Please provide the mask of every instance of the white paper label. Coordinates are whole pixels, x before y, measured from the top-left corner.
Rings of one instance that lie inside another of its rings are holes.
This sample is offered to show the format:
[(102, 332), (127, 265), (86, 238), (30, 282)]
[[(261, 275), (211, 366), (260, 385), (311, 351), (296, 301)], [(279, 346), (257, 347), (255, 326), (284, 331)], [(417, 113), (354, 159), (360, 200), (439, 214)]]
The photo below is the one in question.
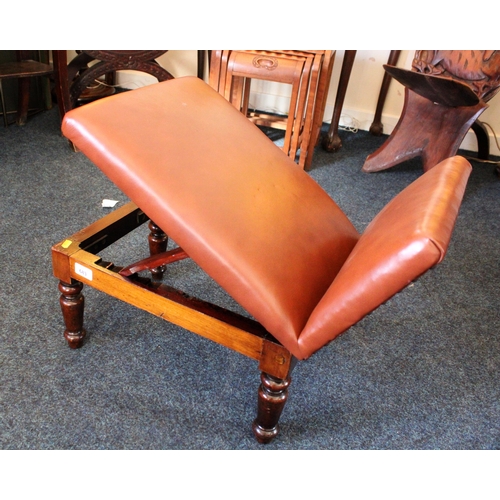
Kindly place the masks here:
[(85, 267), (78, 263), (75, 263), (75, 273), (83, 277), (89, 281), (92, 281), (93, 277), (91, 269)]

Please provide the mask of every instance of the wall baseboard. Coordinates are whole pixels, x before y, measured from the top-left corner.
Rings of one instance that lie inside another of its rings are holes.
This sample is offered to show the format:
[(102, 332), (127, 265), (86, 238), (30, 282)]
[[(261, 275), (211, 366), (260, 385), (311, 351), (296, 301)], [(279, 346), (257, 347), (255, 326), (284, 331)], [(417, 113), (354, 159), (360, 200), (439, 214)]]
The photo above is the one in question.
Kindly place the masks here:
[[(259, 93), (251, 93), (250, 102), (253, 108), (269, 112), (284, 114), (288, 113), (288, 108), (289, 96), (275, 95)], [(368, 131), (373, 121), (374, 111), (369, 111), (344, 107), (342, 111), (341, 117), (339, 125), (347, 128)], [(383, 133), (389, 135), (391, 134), (398, 122), (400, 116), (382, 114)], [(473, 152), (477, 152), (477, 140), (473, 131), (469, 130), (461, 144), (460, 149)], [(500, 156), (500, 151), (496, 144), (495, 138), (489, 130), (490, 146), (490, 155)], [(324, 123), (330, 123), (333, 112), (333, 104), (327, 103), (324, 115)]]
[[(343, 109), (339, 125), (347, 127), (355, 127), (361, 130), (368, 131), (373, 120), (374, 112), (367, 112), (362, 110), (346, 108), (348, 109)], [(460, 149), (473, 152), (477, 152), (478, 145), (475, 133), (470, 129), (461, 144)], [(396, 126), (400, 116), (382, 114), (383, 134), (390, 135)], [(496, 156), (500, 156), (500, 151), (497, 146), (494, 135), (488, 130), (490, 145), (490, 154)], [(333, 111), (333, 106), (327, 105), (325, 113), (325, 121), (330, 124)]]

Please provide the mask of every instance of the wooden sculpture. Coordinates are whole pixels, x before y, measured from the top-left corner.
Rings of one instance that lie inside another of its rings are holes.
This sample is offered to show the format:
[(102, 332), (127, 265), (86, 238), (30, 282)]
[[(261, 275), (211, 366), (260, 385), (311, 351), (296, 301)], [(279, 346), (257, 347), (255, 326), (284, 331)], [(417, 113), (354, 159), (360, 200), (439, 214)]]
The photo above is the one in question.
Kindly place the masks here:
[(428, 170), (444, 159), (456, 154), (466, 134), (472, 126), (478, 135), (480, 131), (477, 119), (488, 106), (487, 102), (500, 90), (500, 51), (469, 51), (416, 51), (411, 71), (387, 65), (383, 66), (389, 74), (405, 86), (405, 101), (403, 110), (397, 125), (388, 139), (380, 148), (366, 159), (362, 170), (369, 172), (377, 171), (389, 168), (417, 156), (422, 156), (424, 170)]

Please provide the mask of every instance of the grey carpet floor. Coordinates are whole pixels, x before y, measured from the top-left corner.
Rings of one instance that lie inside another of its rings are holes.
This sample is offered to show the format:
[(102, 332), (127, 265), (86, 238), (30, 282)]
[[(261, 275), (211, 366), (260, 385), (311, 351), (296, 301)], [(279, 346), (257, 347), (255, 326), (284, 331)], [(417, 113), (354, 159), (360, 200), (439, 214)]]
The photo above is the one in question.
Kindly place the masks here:
[[(87, 341), (82, 349), (71, 351), (64, 340), (56, 280), (52, 277), (50, 247), (108, 212), (100, 206), (103, 198), (128, 201), (83, 155), (73, 152), (59, 132), (59, 118), (55, 109), (31, 118), (25, 127), (0, 128), (0, 258), (3, 266), (0, 293), (0, 449), (25, 449), (262, 449), (252, 436), (251, 423), (254, 417), (259, 376), (257, 363), (91, 289), (85, 289)], [(500, 449), (500, 313), (500, 181), (492, 166), (475, 163), (448, 255), (442, 264), (413, 284), (310, 359), (296, 366), (279, 438), (263, 449), (395, 449)], [(364, 174), (360, 170), (366, 156), (382, 144), (385, 138), (342, 132), (344, 147), (335, 155), (317, 149), (311, 174), (338, 203), (360, 231), (396, 193), (422, 174), (419, 159), (376, 174)], [(187, 262), (172, 268), (169, 277), (176, 285), (222, 305), (238, 308), (204, 275)], [(144, 256), (148, 248), (143, 230), (109, 251), (109, 258), (121, 266)]]

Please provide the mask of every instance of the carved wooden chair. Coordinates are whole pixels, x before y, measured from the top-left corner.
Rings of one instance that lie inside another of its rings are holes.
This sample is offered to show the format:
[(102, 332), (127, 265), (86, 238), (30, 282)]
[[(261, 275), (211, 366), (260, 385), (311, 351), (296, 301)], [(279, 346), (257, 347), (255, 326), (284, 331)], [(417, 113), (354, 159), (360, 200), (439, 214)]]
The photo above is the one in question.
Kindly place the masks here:
[(500, 90), (500, 51), (416, 51), (411, 71), (387, 65), (383, 66), (389, 74), (405, 86), (405, 101), (401, 116), (395, 128), (385, 143), (376, 151), (368, 156), (363, 166), (363, 171), (372, 172), (389, 168), (417, 156), (422, 156), (424, 172), (444, 159), (456, 154), (468, 130), (472, 127), (481, 141), (487, 140), (487, 136), (482, 131), (477, 119), (488, 106), (487, 102)]
[[(310, 168), (315, 147), (318, 142), (324, 114), (329, 84), (335, 55), (334, 51), (324, 51), (305, 50), (301, 51), (273, 50), (260, 51), (252, 50), (212, 51), (210, 74), (210, 85), (220, 93), (255, 124), (285, 130), (283, 151), (294, 160), (300, 148), (298, 164), (306, 170)], [(286, 117), (255, 110), (249, 110), (249, 100), (252, 79), (266, 80), (291, 85), (291, 95), (288, 113)]]
[[(258, 361), (261, 374), (257, 415), (252, 427), (257, 439), (265, 444), (278, 434), (278, 421), (286, 401), (290, 375), (297, 361), (306, 359), (444, 258), (471, 168), (465, 158), (452, 157), (429, 171), (393, 199), (360, 235), (340, 209), (311, 177), (218, 93), (196, 77), (185, 77), (157, 84), (97, 101), (69, 112), (63, 122), (63, 133), (133, 201), (53, 247), (53, 272), (60, 281), (60, 301), (65, 322), (65, 337), (73, 349), (81, 346), (84, 339), (82, 286), (89, 285)], [(168, 285), (168, 274), (161, 280), (165, 267), (189, 257), (249, 313), (250, 318), (188, 296)], [(125, 266), (103, 261), (98, 253), (150, 219), (152, 254)], [(166, 251), (167, 234), (180, 247)]]

